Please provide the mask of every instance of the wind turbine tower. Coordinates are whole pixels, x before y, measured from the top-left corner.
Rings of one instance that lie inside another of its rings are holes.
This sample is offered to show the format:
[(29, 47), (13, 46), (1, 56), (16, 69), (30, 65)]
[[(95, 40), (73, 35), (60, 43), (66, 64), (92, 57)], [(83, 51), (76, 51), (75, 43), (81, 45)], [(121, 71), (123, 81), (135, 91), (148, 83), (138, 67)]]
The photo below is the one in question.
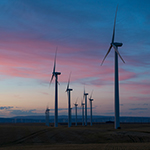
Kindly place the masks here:
[(83, 100), (81, 100), (82, 113), (82, 126), (84, 126), (84, 107), (85, 103), (84, 105)]
[(54, 62), (54, 65), (52, 75), (50, 82), (50, 85), (52, 81), (54, 76), (55, 76), (55, 111), (54, 126), (57, 127), (58, 127), (58, 75), (62, 74), (60, 73), (62, 72), (56, 72), (55, 70), (56, 66), (56, 62), (57, 48), (56, 50)]
[(75, 108), (75, 113), (76, 117), (75, 122), (75, 126), (77, 126), (77, 108), (78, 104), (77, 103), (77, 99), (75, 104), (74, 102)]
[(117, 7), (114, 21), (113, 33), (112, 38), (112, 43), (111, 41), (109, 49), (104, 58), (101, 65), (102, 65), (105, 59), (111, 50), (112, 46), (113, 47), (115, 51), (114, 50), (115, 54), (115, 69), (114, 74), (115, 72), (114, 78), (115, 76), (114, 81), (115, 79), (114, 86), (114, 95), (115, 97), (114, 96), (115, 101), (114, 99), (115, 103), (114, 101), (115, 105), (115, 129), (119, 129), (120, 127), (119, 108), (119, 86), (118, 71), (118, 54), (119, 56), (123, 62), (124, 64), (125, 62), (121, 56), (118, 50), (118, 47), (120, 47), (124, 44), (122, 43), (114, 42), (115, 34), (115, 28), (116, 20), (118, 5)]
[(90, 103), (90, 124), (92, 127), (92, 100), (93, 102), (92, 96), (93, 90), (89, 99)]
[(71, 127), (71, 99), (70, 96), (71, 98), (70, 93), (73, 89), (70, 89), (69, 86), (71, 74), (71, 72), (68, 80), (68, 83), (66, 91), (68, 95), (68, 127)]
[(85, 89), (84, 90), (85, 103), (85, 126), (87, 126), (87, 97), (88, 93), (85, 93)]
[(50, 109), (48, 109), (48, 106), (45, 112), (46, 117), (45, 115), (46, 119), (45, 117), (46, 120), (46, 126), (49, 126), (49, 115)]
[(72, 126), (72, 108), (70, 108), (70, 123)]

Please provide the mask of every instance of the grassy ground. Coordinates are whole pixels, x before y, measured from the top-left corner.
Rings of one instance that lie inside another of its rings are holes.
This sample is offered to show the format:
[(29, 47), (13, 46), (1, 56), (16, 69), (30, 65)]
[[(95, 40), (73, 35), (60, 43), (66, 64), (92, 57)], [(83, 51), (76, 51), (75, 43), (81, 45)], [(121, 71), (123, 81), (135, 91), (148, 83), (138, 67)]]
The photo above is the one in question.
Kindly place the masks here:
[(0, 124), (0, 149), (9, 149), (13, 150), (17, 149), (22, 150), (27, 149), (31, 150), (38, 149), (64, 150), (63, 149), (67, 150), (74, 149), (72, 150), (80, 149), (84, 150), (84, 149), (88, 150), (93, 149), (98, 150), (96, 149), (107, 150), (115, 150), (119, 149), (124, 150), (150, 150), (150, 124), (122, 124), (121, 129), (115, 130), (113, 124), (105, 124), (95, 125), (91, 127), (90, 126), (84, 127), (80, 126), (68, 128), (67, 126), (60, 126), (57, 128), (51, 127), (47, 127), (43, 124), (39, 124), (35, 123), (36, 124)]

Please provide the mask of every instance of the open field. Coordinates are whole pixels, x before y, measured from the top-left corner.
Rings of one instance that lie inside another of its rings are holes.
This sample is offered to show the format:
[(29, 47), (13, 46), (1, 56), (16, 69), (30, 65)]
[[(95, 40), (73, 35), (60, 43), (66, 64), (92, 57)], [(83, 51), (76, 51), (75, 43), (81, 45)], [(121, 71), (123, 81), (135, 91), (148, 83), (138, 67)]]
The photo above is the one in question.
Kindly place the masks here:
[(36, 124), (0, 124), (0, 149), (13, 149), (11, 150), (20, 149), (32, 149), (30, 150), (39, 149), (48, 149), (55, 150), (64, 149), (68, 150), (71, 149), (76, 150), (85, 149), (89, 150), (92, 149), (99, 150), (97, 149), (113, 150), (117, 149), (128, 150), (150, 150), (150, 124), (121, 124), (121, 129), (115, 130), (112, 124), (105, 124), (95, 125), (91, 127), (90, 126), (84, 127), (80, 126), (68, 128), (66, 125), (56, 128), (52, 127), (47, 127), (43, 124), (34, 123)]

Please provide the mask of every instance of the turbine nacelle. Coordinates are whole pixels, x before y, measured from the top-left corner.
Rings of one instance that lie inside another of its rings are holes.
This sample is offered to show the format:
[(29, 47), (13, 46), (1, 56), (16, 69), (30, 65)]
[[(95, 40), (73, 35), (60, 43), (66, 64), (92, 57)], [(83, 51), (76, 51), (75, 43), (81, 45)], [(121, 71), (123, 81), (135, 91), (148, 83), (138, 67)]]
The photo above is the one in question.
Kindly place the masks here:
[(86, 105), (82, 102), (84, 101), (81, 101), (81, 106), (82, 106)]
[(61, 75), (61, 72), (55, 72), (52, 74), (56, 76), (57, 75)]
[(46, 115), (47, 113), (51, 110), (47, 108), (45, 112)]
[(78, 106), (78, 104), (73, 104), (76, 106)]
[(90, 101), (93, 101), (94, 99), (89, 98)]
[(123, 43), (113, 42), (115, 43), (111, 43), (111, 45), (115, 45), (116, 47), (120, 47), (124, 44)]
[(66, 93), (68, 91), (73, 91), (73, 89), (66, 89)]
[(88, 95), (88, 93), (84, 93), (84, 96)]

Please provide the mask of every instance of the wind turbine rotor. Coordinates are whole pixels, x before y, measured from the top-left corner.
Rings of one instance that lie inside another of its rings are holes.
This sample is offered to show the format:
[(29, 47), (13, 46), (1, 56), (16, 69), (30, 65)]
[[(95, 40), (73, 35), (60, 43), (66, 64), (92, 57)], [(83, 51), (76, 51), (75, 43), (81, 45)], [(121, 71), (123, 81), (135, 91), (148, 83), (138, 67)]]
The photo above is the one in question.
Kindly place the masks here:
[(57, 51), (57, 47), (56, 49), (54, 61), (54, 65), (52, 75), (50, 82), (51, 85), (53, 78), (54, 77), (56, 72), (55, 71), (56, 65), (56, 61)]
[(125, 62), (121, 56), (118, 50), (117, 51), (117, 46), (116, 48), (115, 44), (112, 44), (113, 47), (123, 62), (124, 64)]

